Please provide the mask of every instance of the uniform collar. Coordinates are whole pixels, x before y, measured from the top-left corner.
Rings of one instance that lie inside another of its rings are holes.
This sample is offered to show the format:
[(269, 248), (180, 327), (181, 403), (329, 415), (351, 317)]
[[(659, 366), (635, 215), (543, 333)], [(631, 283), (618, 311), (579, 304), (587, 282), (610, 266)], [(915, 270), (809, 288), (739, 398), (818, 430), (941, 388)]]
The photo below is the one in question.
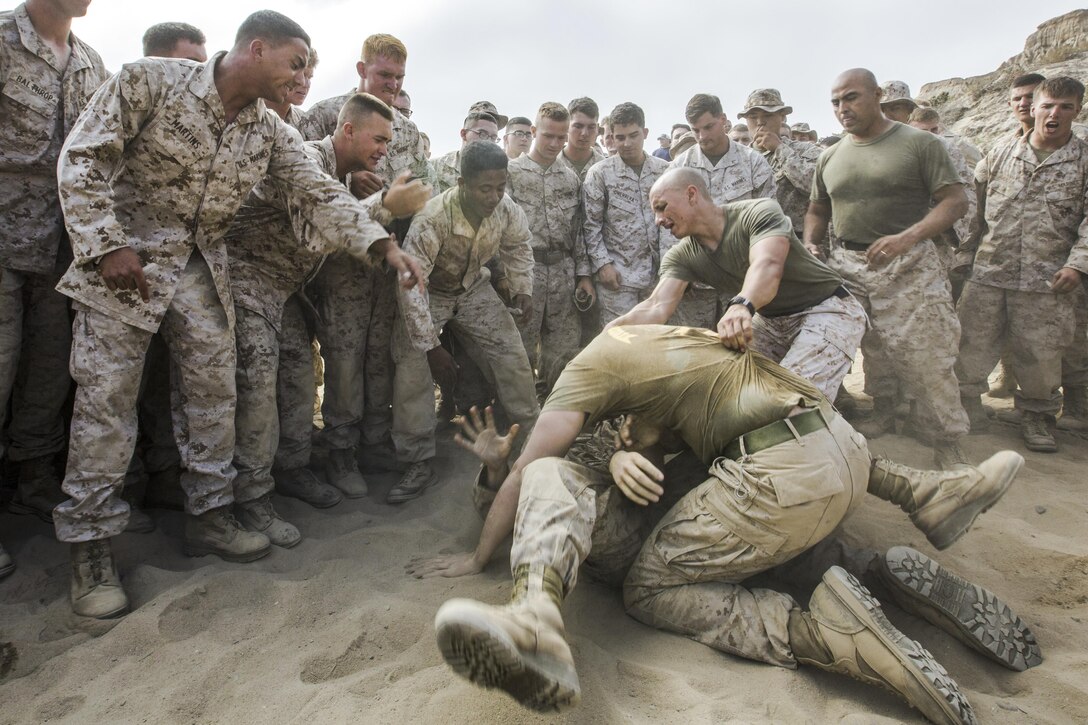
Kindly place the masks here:
[[(204, 63), (198, 65), (188, 84), (189, 91), (195, 96), (200, 99), (220, 118), (224, 117), (225, 111), (214, 81), (215, 66), (226, 55), (226, 51), (219, 51)], [(237, 125), (256, 123), (263, 117), (266, 109), (263, 99), (256, 99), (241, 110), (233, 123)]]
[(1028, 135), (1022, 135), (1017, 139), (1016, 152), (1016, 157), (1035, 167), (1054, 165), (1070, 160), (1074, 157), (1077, 138), (1074, 133), (1067, 143), (1053, 152), (1044, 160), (1040, 162), (1028, 140)]
[(59, 73), (75, 72), (92, 65), (85, 45), (70, 31), (68, 40), (71, 51), (67, 68), (60, 67), (59, 60), (54, 52), (44, 41), (33, 25), (24, 3), (16, 7), (13, 13), (19, 33), (21, 42), (26, 49), (47, 62)]

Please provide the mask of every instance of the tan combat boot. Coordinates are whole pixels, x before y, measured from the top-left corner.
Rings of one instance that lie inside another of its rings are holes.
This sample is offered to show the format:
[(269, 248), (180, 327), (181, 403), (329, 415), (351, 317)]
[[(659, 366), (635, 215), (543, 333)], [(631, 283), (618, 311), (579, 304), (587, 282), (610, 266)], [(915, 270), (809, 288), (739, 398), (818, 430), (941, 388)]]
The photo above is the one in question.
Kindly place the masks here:
[(525, 707), (539, 711), (558, 711), (577, 704), (580, 698), (580, 686), (560, 613), (563, 585), (560, 575), (551, 568), (520, 565), (515, 572), (514, 594), (511, 602), (504, 606), (494, 606), (467, 599), (452, 599), (442, 605), (435, 618), (437, 643), (447, 663), (460, 675), (481, 687), (502, 689)]
[(292, 548), (300, 542), (302, 537), (299, 531), (295, 526), (283, 519), (273, 507), (270, 495), (265, 495), (255, 500), (246, 502), (236, 502), (236, 509), (238, 516), (238, 521), (249, 531), (260, 532), (267, 536), (272, 544), (284, 548)]
[(346, 498), (353, 499), (366, 497), (368, 493), (368, 485), (358, 467), (356, 456), (354, 449), (333, 449), (328, 451), (328, 460), (325, 470), (327, 482), (341, 492)]
[(217, 555), (226, 561), (239, 562), (249, 562), (263, 557), (270, 553), (271, 545), (269, 538), (263, 533), (246, 531), (231, 514), (229, 506), (223, 506), (196, 516), (191, 515), (186, 518), (184, 542), (185, 553), (190, 556)]
[(939, 550), (944, 550), (966, 533), (977, 517), (994, 505), (1005, 493), (1023, 464), (1023, 456), (1013, 451), (1000, 451), (975, 467), (963, 467), (948, 471), (932, 471), (915, 469), (883, 459), (873, 459), (868, 485), (868, 493), (896, 504), (909, 515), (916, 527), (922, 531), (933, 546)]
[(13, 573), (16, 567), (13, 559), (4, 549), (2, 545), (0, 545), (0, 579), (4, 578)]
[(72, 566), (70, 588), (70, 595), (73, 612), (77, 615), (99, 619), (114, 618), (127, 612), (129, 605), (127, 597), (122, 587), (113, 557), (110, 538), (71, 544), (71, 556)]
[(972, 707), (943, 667), (918, 643), (899, 632), (885, 617), (878, 602), (858, 580), (839, 567), (833, 567), (825, 573), (810, 600), (810, 611), (792, 610), (789, 619), (789, 644), (798, 663), (841, 674), (894, 692), (923, 713), (928, 720), (939, 725), (966, 725), (976, 723)]
[(990, 591), (968, 581), (947, 570), (934, 560), (910, 547), (898, 546), (889, 550), (880, 560), (876, 572), (898, 605), (906, 611), (924, 619), (990, 659), (1012, 670), (1022, 671), (1042, 663), (1042, 655), (1035, 636), (1011, 608)]

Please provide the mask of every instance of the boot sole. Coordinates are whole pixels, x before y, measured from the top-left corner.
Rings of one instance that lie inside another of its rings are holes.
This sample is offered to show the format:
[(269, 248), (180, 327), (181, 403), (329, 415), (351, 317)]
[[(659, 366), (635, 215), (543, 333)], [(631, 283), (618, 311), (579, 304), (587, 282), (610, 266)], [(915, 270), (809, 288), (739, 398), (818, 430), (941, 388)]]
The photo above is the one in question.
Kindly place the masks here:
[(19, 515), (30, 515), (35, 517), (45, 523), (53, 524), (53, 518), (51, 514), (13, 500), (9, 502), (8, 509), (11, 513)]
[(14, 572), (16, 568), (16, 564), (12, 563), (0, 568), (0, 580), (8, 576)]
[(73, 607), (73, 612), (78, 616), (95, 619), (102, 620), (114, 619), (123, 616), (129, 612), (131, 607), (127, 604), (120, 608), (107, 613), (99, 614), (86, 614), (76, 611)]
[(1033, 633), (1013, 611), (993, 593), (948, 571), (937, 562), (911, 548), (901, 546), (890, 549), (881, 559), (880, 576), (904, 610), (923, 618), (938, 628), (951, 634), (968, 646), (1001, 665), (1015, 671), (1022, 671), (1040, 664), (1043, 660), (1039, 646)]
[(979, 516), (986, 512), (1002, 498), (1023, 466), (1025, 461), (1021, 455), (1015, 466), (1006, 470), (1003, 476), (992, 489), (989, 494), (960, 509), (943, 521), (926, 535), (930, 543), (938, 550), (945, 550), (966, 534)]
[(225, 561), (237, 563), (248, 563), (262, 558), (271, 553), (271, 544), (263, 549), (251, 553), (241, 554), (230, 554), (218, 549), (211, 547), (193, 545), (186, 543), (184, 549), (187, 556), (194, 557), (200, 557), (208, 555), (213, 555), (217, 556)]
[[(343, 501), (343, 495), (340, 493), (340, 497), (330, 501), (309, 499), (287, 491), (277, 486), (275, 490), (279, 495), (301, 501), (317, 509), (325, 509), (333, 507), (337, 505)], [(339, 495), (339, 490), (336, 491)]]
[[(973, 709), (954, 681), (928, 651), (917, 642), (904, 635), (887, 620), (879, 603), (859, 581), (840, 567), (834, 566), (825, 573), (822, 581), (841, 604), (849, 610), (868, 631), (875, 635), (928, 695), (937, 712), (920, 708), (916, 702), (907, 701), (934, 722), (960, 723), (967, 725), (977, 725)], [(938, 711), (944, 717), (934, 718)]]
[(580, 689), (576, 673), (573, 668), (547, 657), (522, 653), (505, 632), (491, 624), (486, 618), (467, 612), (460, 612), (458, 618), (443, 621), (440, 610), (436, 624), (437, 643), (445, 660), (459, 675), (484, 688), (503, 690), (525, 707), (540, 712), (558, 712), (577, 704), (580, 699)]

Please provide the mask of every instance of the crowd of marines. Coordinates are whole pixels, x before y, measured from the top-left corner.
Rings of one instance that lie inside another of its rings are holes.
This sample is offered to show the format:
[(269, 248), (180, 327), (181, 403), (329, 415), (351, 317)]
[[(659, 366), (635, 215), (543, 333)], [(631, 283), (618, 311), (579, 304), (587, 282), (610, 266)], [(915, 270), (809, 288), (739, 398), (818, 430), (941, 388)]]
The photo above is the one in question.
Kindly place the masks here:
[[(109, 543), (120, 533), (153, 531), (152, 506), (185, 510), (184, 551), (243, 563), (298, 544), (303, 534), (275, 510), (273, 493), (323, 508), (370, 495), (363, 470), (398, 472), (387, 503), (410, 502), (434, 484), (439, 421), (461, 425), (456, 440), (482, 461), (471, 495), (485, 520), (476, 550), (409, 565), (419, 577), (479, 573), (511, 533), (514, 599), (503, 607), (451, 599), (435, 619), (439, 646), (454, 671), (538, 710), (560, 709), (579, 700), (578, 681), (559, 610), (580, 572), (623, 587), (625, 608), (633, 617), (733, 654), (786, 667), (808, 664), (890, 688), (935, 722), (974, 722), (970, 704), (931, 654), (892, 627), (862, 580), (1000, 664), (1021, 671), (1042, 661), (1031, 631), (1001, 600), (912, 548), (854, 551), (834, 533), (866, 492), (900, 506), (938, 551), (952, 545), (1009, 488), (1024, 459), (1008, 450), (972, 466), (957, 442), (995, 417), (980, 399), (997, 365), (1028, 450), (1056, 452), (1053, 428), (1088, 429), (1088, 220), (1088, 145), (1072, 132), (1085, 87), (1070, 77), (1018, 76), (1009, 91), (1019, 130), (985, 152), (941, 128), (939, 112), (912, 97), (906, 84), (852, 68), (834, 80), (830, 101), (845, 133), (820, 140), (771, 87), (750, 93), (734, 127), (716, 95), (697, 93), (651, 155), (643, 108), (624, 101), (603, 118), (592, 98), (542, 103), (533, 116), (508, 117), (486, 100), (468, 108), (456, 150), (432, 160), (403, 88), (408, 49), (391, 34), (373, 34), (363, 42), (356, 89), (302, 110), (319, 58), (303, 28), (278, 12), (257, 11), (240, 26), (233, 48), (208, 56), (202, 31), (181, 22), (156, 25), (144, 37), (144, 56), (109, 75), (97, 53), (69, 31), (89, 0), (30, 0), (0, 15), (0, 320), (0, 442), (13, 512), (37, 515), (71, 546), (71, 606), (76, 615), (110, 619), (130, 608)], [(934, 470), (914, 469), (871, 455), (865, 439), (903, 429), (934, 448)], [(860, 347), (873, 408), (867, 417), (842, 385)], [(808, 610), (782, 589), (807, 582), (812, 593)], [(0, 547), (0, 578), (12, 573), (15, 561)]]

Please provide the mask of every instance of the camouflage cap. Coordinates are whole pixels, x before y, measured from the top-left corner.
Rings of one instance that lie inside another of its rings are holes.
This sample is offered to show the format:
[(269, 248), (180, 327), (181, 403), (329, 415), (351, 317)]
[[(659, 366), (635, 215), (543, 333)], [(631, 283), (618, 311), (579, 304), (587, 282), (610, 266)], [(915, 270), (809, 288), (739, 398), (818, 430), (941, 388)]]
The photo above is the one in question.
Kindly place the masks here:
[(888, 81), (881, 85), (882, 95), (881, 102), (881, 106), (900, 101), (905, 101), (911, 103), (912, 109), (918, 106), (917, 102), (912, 98), (909, 86), (903, 81), (892, 80)]
[(671, 140), (670, 136), (666, 134), (662, 133), (656, 139), (660, 141), (665, 140)]
[(480, 101), (472, 104), (469, 109), (469, 113), (477, 112), (488, 113), (495, 117), (499, 129), (504, 129), (508, 122), (508, 116), (499, 114), (495, 105), (488, 101)]
[(803, 122), (799, 122), (791, 125), (791, 131), (795, 133), (803, 133), (807, 134), (812, 132), (812, 130), (807, 123)]
[(677, 139), (673, 141), (669, 149), (670, 157), (675, 159), (682, 153), (696, 144), (696, 139), (693, 132), (688, 131), (680, 135)]
[(754, 109), (759, 109), (769, 113), (775, 113), (783, 110), (787, 115), (793, 112), (792, 107), (784, 105), (780, 92), (777, 89), (767, 88), (765, 89), (758, 89), (749, 94), (743, 110), (738, 114), (738, 118), (745, 118), (748, 113)]

